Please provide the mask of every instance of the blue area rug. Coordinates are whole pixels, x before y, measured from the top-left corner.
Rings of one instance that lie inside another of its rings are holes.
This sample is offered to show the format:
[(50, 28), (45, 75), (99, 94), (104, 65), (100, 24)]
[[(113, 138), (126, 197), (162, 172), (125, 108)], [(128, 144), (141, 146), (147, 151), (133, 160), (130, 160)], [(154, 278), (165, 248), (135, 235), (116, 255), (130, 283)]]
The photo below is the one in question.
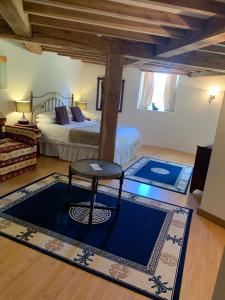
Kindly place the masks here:
[(193, 167), (174, 163), (156, 159), (149, 157), (143, 157), (137, 161), (125, 171), (125, 178), (131, 180), (154, 186), (165, 189), (184, 194), (186, 194), (190, 181), (192, 173)]
[[(121, 211), (117, 214), (106, 209), (102, 210), (94, 209), (94, 225), (88, 226), (88, 208), (66, 207), (67, 184), (68, 179), (65, 175), (53, 174), (5, 196), (0, 199), (0, 234), (14, 240), (97, 275), (157, 300), (162, 299), (172, 300), (179, 299), (179, 295), (192, 210), (150, 199), (126, 192), (122, 192)], [(74, 202), (90, 202), (90, 183), (82, 180), (73, 179), (72, 198)], [(99, 186), (96, 202), (102, 206), (115, 206), (118, 190), (103, 186)]]

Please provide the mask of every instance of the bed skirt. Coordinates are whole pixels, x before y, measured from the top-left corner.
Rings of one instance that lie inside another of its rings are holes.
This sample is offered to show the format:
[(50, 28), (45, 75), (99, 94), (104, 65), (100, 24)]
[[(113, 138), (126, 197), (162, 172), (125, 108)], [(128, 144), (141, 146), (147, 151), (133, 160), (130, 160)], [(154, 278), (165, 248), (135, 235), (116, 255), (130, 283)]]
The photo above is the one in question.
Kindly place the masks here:
[[(69, 144), (56, 144), (44, 142), (40, 142), (40, 152), (42, 155), (58, 157), (63, 160), (71, 162), (82, 159), (93, 159), (98, 157), (98, 147), (94, 146), (90, 146)], [(114, 158), (114, 162), (115, 162), (121, 165), (126, 163), (132, 160), (136, 155), (141, 145), (141, 141), (137, 141), (137, 142), (127, 146), (116, 149)]]

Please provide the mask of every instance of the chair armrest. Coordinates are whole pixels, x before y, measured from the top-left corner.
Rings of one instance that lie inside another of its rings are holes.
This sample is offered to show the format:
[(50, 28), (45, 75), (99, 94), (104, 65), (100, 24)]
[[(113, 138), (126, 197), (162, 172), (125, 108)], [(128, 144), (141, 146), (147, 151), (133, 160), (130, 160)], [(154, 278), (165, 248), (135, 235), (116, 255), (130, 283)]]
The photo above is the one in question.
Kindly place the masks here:
[(32, 146), (38, 144), (39, 139), (41, 136), (41, 132), (39, 129), (31, 128), (27, 128), (15, 126), (7, 126), (9, 125), (5, 126), (5, 136), (8, 138), (14, 139), (14, 140), (25, 143)]

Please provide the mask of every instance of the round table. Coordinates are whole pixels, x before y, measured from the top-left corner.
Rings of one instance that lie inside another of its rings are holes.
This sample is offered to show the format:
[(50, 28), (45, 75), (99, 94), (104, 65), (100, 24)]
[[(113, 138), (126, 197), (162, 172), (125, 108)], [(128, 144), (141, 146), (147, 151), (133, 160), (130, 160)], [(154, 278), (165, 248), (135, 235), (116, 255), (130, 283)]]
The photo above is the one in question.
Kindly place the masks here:
[[(71, 164), (69, 168), (69, 176), (68, 197), (69, 205), (74, 206), (81, 207), (85, 207), (90, 209), (89, 218), (89, 225), (92, 224), (93, 215), (93, 211), (95, 207), (95, 201), (97, 192), (98, 181), (102, 179), (119, 179), (120, 183), (119, 185), (119, 189), (116, 207), (96, 206), (97, 209), (102, 209), (113, 210), (118, 213), (120, 208), (120, 202), (121, 198), (122, 188), (124, 177), (124, 172), (121, 167), (121, 166), (113, 162), (103, 160), (95, 159), (82, 159), (84, 160), (79, 160)], [(92, 185), (91, 190), (92, 196), (90, 205), (84, 203), (84, 204), (71, 203), (72, 178), (75, 175), (81, 176), (83, 177), (92, 179)], [(93, 164), (97, 164), (100, 168), (100, 170), (95, 170), (90, 166)]]

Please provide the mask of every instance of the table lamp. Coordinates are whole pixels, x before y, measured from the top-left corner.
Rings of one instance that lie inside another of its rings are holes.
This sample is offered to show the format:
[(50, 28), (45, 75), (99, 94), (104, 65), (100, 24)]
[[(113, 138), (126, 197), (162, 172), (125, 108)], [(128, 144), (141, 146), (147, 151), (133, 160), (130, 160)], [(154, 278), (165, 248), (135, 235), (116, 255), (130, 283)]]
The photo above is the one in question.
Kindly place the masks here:
[(31, 111), (31, 105), (30, 101), (16, 101), (16, 111), (22, 113), (23, 113), (22, 117), (19, 121), (18, 119), (18, 124), (24, 125), (28, 125), (29, 124), (29, 120), (25, 117), (25, 113), (30, 113)]

